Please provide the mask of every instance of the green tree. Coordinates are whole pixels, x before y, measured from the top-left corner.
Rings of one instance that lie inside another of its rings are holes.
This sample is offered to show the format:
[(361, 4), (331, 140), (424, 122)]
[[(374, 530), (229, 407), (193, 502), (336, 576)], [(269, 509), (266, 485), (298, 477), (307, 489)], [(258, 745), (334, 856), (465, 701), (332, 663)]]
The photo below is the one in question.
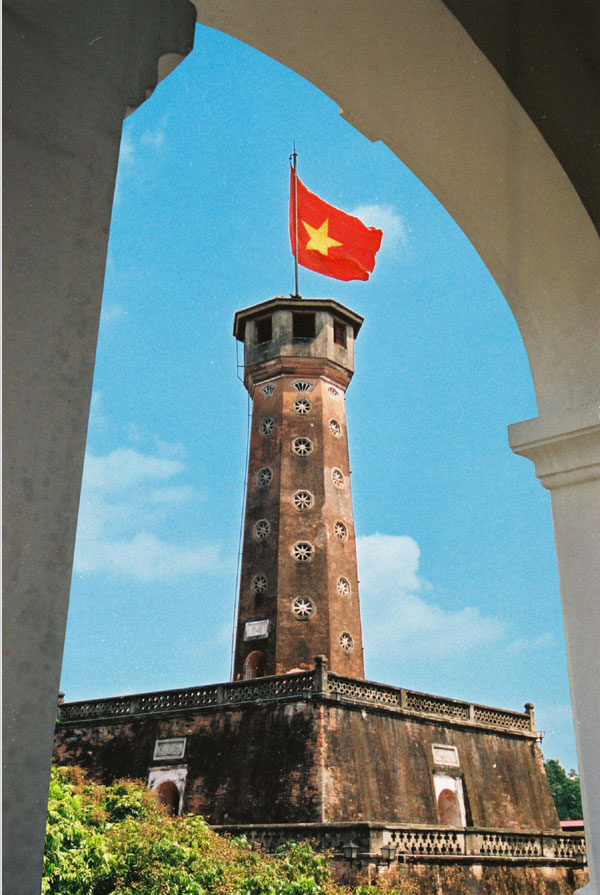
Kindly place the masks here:
[(558, 760), (552, 759), (544, 762), (545, 769), (551, 793), (555, 803), (558, 815), (560, 820), (579, 819), (583, 818), (579, 774), (573, 769), (567, 773)]
[[(242, 837), (231, 839), (216, 835), (199, 816), (169, 817), (159, 807), (153, 794), (140, 783), (124, 780), (107, 787), (91, 783), (78, 768), (53, 768), (51, 777), (42, 890), (42, 895), (351, 895), (350, 891), (332, 881), (329, 857), (316, 853), (309, 843), (289, 843), (278, 850), (277, 855), (268, 855)], [(354, 895), (415, 895), (413, 884), (400, 881), (376, 886), (359, 886)]]

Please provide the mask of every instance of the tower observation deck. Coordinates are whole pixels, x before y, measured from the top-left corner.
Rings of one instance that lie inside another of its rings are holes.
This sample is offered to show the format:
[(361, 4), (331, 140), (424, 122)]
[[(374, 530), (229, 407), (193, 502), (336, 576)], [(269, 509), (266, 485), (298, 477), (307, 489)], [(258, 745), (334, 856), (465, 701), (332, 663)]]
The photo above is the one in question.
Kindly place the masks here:
[(325, 655), (333, 672), (364, 679), (363, 655), (345, 407), (345, 393), (354, 371), (354, 343), (364, 318), (334, 300), (277, 297), (235, 313), (234, 336), (244, 344), (244, 383), (253, 401), (247, 489), (234, 665), (234, 681), (312, 668), (316, 655)]

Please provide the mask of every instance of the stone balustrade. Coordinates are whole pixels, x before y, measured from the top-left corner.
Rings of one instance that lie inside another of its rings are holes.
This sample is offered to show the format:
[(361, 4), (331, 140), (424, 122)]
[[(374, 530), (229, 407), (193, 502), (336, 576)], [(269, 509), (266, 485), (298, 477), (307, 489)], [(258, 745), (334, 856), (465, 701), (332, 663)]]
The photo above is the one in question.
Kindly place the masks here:
[(582, 866), (587, 861), (584, 833), (567, 833), (439, 827), (419, 825), (381, 825), (364, 822), (361, 823), (321, 824), (222, 825), (213, 827), (217, 832), (248, 839), (259, 844), (269, 852), (273, 852), (286, 842), (308, 840), (320, 851), (327, 851), (341, 859), (350, 843), (358, 847), (357, 860), (376, 862), (381, 859), (381, 849), (385, 846), (396, 846), (396, 861), (422, 863), (430, 859), (437, 862), (444, 859), (474, 863), (506, 863), (508, 858), (510, 862)]
[(242, 681), (103, 699), (59, 704), (59, 722), (80, 722), (104, 718), (108, 719), (144, 714), (183, 711), (235, 704), (305, 698), (318, 698), (342, 702), (349, 702), (410, 715), (442, 719), (446, 722), (453, 722), (520, 733), (526, 736), (536, 737), (533, 705), (527, 703), (525, 712), (516, 712), (449, 699), (363, 680), (345, 677), (328, 672), (326, 662), (321, 656), (314, 670)]

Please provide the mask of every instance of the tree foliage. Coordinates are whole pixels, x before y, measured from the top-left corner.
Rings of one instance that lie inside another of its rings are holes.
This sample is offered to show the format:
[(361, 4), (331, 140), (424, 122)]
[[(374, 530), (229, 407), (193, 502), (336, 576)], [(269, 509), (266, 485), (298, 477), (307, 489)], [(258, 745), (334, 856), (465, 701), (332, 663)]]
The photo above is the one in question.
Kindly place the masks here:
[[(42, 889), (42, 895), (206, 895), (351, 895), (350, 891), (331, 880), (329, 857), (315, 852), (309, 843), (289, 843), (271, 857), (243, 837), (229, 839), (212, 832), (201, 817), (191, 815), (179, 818), (167, 816), (157, 804), (154, 795), (140, 783), (123, 780), (106, 787), (91, 783), (78, 768), (53, 768), (51, 778)], [(414, 895), (413, 884), (402, 881), (396, 884), (361, 885), (353, 891), (355, 895)]]
[(552, 796), (556, 806), (559, 820), (578, 819), (583, 818), (579, 774), (573, 768), (568, 774), (558, 760), (552, 759), (544, 762), (545, 769)]

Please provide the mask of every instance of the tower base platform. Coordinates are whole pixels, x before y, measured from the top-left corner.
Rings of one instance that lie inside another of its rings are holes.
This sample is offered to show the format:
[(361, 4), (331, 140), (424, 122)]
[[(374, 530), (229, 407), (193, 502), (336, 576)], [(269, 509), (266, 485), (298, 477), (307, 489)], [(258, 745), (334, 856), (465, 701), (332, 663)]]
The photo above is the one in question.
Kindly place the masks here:
[[(60, 705), (54, 752), (56, 764), (78, 765), (104, 784), (124, 776), (145, 781), (174, 814), (202, 814), (214, 828), (258, 840), (270, 851), (289, 839), (310, 839), (336, 856), (340, 874), (382, 873), (382, 848), (393, 845), (395, 853), (390, 865), (424, 884), (423, 892), (443, 891), (448, 895), (476, 892), (562, 894), (574, 891), (586, 856), (583, 835), (562, 833), (542, 765), (532, 706), (522, 713), (467, 703), (328, 673), (326, 660), (320, 658), (313, 670), (245, 681)], [(354, 859), (345, 856), (356, 845)]]

